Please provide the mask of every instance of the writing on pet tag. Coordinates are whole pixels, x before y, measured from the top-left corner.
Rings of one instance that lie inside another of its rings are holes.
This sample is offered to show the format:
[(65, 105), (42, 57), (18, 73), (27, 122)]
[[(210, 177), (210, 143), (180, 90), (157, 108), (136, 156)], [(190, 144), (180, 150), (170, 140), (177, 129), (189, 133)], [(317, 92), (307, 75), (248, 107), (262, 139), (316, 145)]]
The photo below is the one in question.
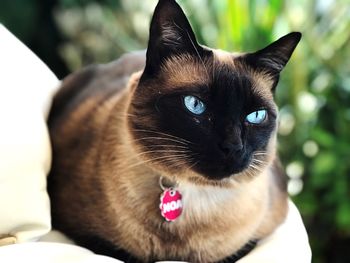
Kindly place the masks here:
[(183, 204), (182, 203), (182, 197), (181, 193), (177, 190), (173, 188), (167, 188), (169, 189), (165, 189), (161, 196), (160, 201), (160, 206), (161, 214), (166, 220), (171, 222), (175, 220), (181, 215), (182, 211)]

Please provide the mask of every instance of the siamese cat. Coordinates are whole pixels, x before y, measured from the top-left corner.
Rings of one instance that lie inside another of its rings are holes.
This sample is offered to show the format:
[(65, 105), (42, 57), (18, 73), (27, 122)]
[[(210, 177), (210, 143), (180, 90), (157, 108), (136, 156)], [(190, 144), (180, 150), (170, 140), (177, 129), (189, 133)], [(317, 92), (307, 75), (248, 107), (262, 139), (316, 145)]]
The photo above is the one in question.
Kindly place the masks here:
[(53, 164), (48, 180), (48, 186), (52, 208), (53, 227), (63, 232), (79, 244), (94, 251), (129, 262), (153, 262), (159, 260), (179, 260), (193, 262), (234, 262), (253, 248), (255, 243), (267, 236), (284, 220), (287, 212), (286, 182), (276, 154), (277, 107), (274, 101), (274, 92), (281, 72), (302, 36), (296, 32), (287, 35), (257, 52), (237, 54), (209, 48), (198, 44), (187, 18), (175, 0), (160, 0), (152, 18), (147, 52), (129, 54), (112, 63), (88, 67), (65, 78), (60, 89), (54, 99), (48, 122), (53, 148)]

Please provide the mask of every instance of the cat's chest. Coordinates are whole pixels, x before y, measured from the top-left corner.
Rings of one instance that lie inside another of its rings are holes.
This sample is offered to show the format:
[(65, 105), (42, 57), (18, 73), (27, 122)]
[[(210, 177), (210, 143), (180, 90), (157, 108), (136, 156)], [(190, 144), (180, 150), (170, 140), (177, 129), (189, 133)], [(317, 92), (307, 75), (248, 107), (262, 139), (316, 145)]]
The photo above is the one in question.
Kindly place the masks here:
[[(180, 247), (185, 246), (188, 250), (193, 252), (195, 258), (200, 255), (204, 255), (211, 259), (215, 259), (214, 252), (211, 256), (211, 252), (215, 251), (217, 255), (225, 256), (232, 254), (254, 238), (255, 232), (262, 220), (266, 211), (266, 192), (259, 188), (251, 189), (248, 186), (235, 189), (210, 186), (205, 187), (187, 184), (188, 185), (179, 185), (177, 189), (182, 194), (182, 213), (174, 222), (165, 222), (162, 224), (164, 232), (162, 247), (166, 247), (167, 242), (163, 240), (178, 240), (183, 243)], [(169, 250), (175, 250), (170, 241), (169, 246)], [(181, 249), (177, 252), (181, 255)]]
[(197, 220), (198, 221), (206, 220), (211, 217), (215, 216), (217, 212), (221, 210), (231, 206), (235, 202), (235, 198), (239, 198), (239, 192), (232, 189), (228, 189), (212, 186), (200, 186), (192, 185), (186, 184), (188, 185), (180, 185), (178, 189), (182, 196), (183, 209), (182, 218), (179, 218), (179, 221)]
[[(173, 222), (169, 222), (172, 228), (185, 229), (189, 226), (205, 227), (206, 225), (211, 226), (216, 222), (221, 225), (228, 225), (225, 227), (230, 228), (236, 222), (243, 220), (250, 215), (254, 214), (258, 217), (261, 210), (266, 206), (268, 198), (267, 193), (268, 188), (265, 182), (264, 174), (261, 178), (257, 178), (251, 182), (246, 184), (239, 184), (235, 187), (203, 186), (188, 183), (186, 184), (180, 184), (174, 189), (181, 195), (181, 212)], [(174, 207), (169, 206), (169, 208), (179, 209), (174, 205), (179, 203), (178, 199), (173, 201)]]

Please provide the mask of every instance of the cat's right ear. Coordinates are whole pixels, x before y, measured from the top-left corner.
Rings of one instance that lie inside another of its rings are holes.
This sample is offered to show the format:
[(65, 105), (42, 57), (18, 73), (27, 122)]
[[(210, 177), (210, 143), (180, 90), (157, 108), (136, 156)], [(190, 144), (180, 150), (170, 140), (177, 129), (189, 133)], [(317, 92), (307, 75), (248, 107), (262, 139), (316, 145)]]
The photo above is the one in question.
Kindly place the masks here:
[(197, 42), (193, 31), (190, 24), (180, 6), (176, 2), (175, 0), (159, 0), (154, 12), (151, 23), (149, 39), (146, 57), (146, 65), (144, 73), (151, 76), (156, 74), (160, 68), (161, 64), (168, 58), (174, 55), (179, 55), (185, 53), (189, 54), (202, 55), (203, 49)]
[(267, 73), (277, 81), (280, 73), (287, 63), (301, 38), (301, 33), (297, 32), (292, 32), (282, 37), (268, 46), (254, 53), (247, 54), (245, 58), (249, 65), (258, 70), (265, 71)]

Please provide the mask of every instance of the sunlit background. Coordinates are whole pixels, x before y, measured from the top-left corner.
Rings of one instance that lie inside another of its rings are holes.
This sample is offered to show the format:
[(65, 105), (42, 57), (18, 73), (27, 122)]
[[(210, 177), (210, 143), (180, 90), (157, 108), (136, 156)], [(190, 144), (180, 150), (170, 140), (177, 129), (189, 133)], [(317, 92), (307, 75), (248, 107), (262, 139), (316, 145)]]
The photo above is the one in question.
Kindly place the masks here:
[[(247, 1), (243, 0), (179, 0), (190, 20), (200, 43), (213, 47), (234, 51), (253, 51), (266, 45), (281, 36), (291, 31), (301, 31), (303, 35), (302, 41), (282, 75), (276, 96), (280, 108), (279, 151), (289, 179), (288, 190), (301, 212), (309, 234), (314, 256), (313, 262), (350, 262), (350, 7), (350, 0), (296, 0), (292, 1), (266, 0)], [(30, 47), (61, 78), (71, 72), (91, 63), (102, 63), (110, 61), (128, 51), (146, 48), (150, 18), (157, 0), (101, 0), (97, 1), (83, 0), (1, 0), (0, 21)]]

